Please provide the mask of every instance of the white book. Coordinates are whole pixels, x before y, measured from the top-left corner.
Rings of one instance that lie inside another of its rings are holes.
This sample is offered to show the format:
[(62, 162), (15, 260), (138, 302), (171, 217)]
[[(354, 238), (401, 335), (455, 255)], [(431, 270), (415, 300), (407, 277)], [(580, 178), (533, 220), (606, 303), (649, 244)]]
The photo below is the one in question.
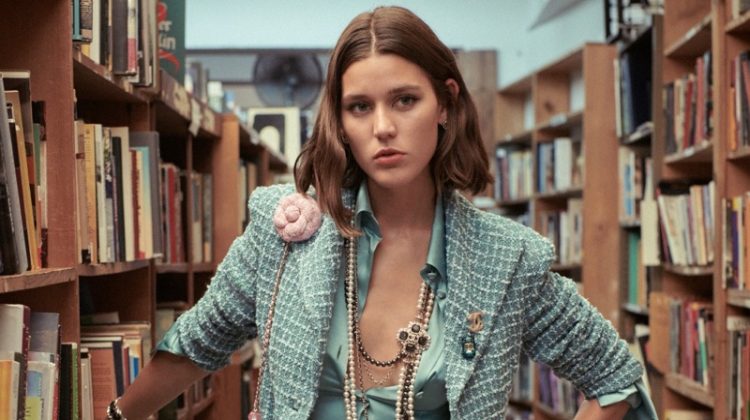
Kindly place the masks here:
[(101, 263), (113, 262), (113, 256), (110, 252), (111, 250), (108, 245), (108, 237), (106, 211), (105, 176), (104, 167), (104, 133), (102, 125), (96, 124), (94, 127), (94, 142), (95, 164), (95, 182), (97, 217), (98, 251), (99, 261)]
[(572, 186), (572, 171), (573, 167), (572, 140), (569, 138), (556, 138), (554, 141), (554, 186), (555, 190), (560, 191), (568, 189)]
[(129, 131), (128, 127), (111, 127), (112, 137), (120, 137), (120, 144), (121, 146), (120, 155), (122, 159), (122, 181), (121, 179), (123, 202), (119, 204), (124, 206), (124, 219), (125, 245), (125, 258), (127, 262), (135, 260), (134, 216), (133, 207), (132, 176), (132, 168), (129, 143)]
[[(27, 406), (27, 412), (30, 410), (39, 410), (41, 420), (53, 420), (54, 399), (56, 393), (57, 369), (54, 363), (43, 361), (29, 360), (27, 370), (27, 392), (26, 396)], [(40, 401), (40, 407), (35, 402), (37, 397)], [(33, 415), (29, 418), (38, 418)], [(30, 400), (33, 404), (28, 404)]]
[(145, 258), (150, 258), (154, 255), (153, 248), (153, 228), (152, 211), (151, 188), (150, 152), (148, 147), (135, 147), (137, 154), (137, 167), (139, 184), (138, 188), (140, 207), (139, 205), (138, 222), (140, 231), (139, 238), (139, 249), (143, 251)]
[(80, 348), (80, 380), (81, 420), (95, 420), (93, 411), (93, 391), (92, 384), (91, 367), (88, 350), (87, 348)]
[(101, 58), (101, 0), (92, 0), (92, 5), (93, 21), (92, 19), (93, 33), (89, 49), (89, 57), (95, 62), (102, 65)]

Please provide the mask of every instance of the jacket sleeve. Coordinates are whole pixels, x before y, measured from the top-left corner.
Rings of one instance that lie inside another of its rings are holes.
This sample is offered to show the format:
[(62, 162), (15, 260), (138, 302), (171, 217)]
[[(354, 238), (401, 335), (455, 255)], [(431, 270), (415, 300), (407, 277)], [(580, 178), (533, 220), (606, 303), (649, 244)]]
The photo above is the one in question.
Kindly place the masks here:
[[(525, 351), (535, 360), (551, 367), (558, 376), (569, 380), (589, 399), (621, 390), (633, 384), (641, 378), (642, 366), (631, 356), (624, 340), (620, 339), (612, 324), (602, 316), (600, 312), (578, 293), (573, 281), (548, 270), (554, 254), (550, 243), (540, 238), (534, 238), (528, 241), (517, 275), (522, 283), (524, 301), (524, 322), (523, 345)], [(607, 278), (599, 281), (613, 281)]]
[(256, 301), (256, 263), (259, 246), (258, 241), (264, 236), (256, 216), (257, 212), (265, 211), (263, 201), (267, 201), (262, 191), (255, 190), (249, 202), (251, 220), (243, 234), (235, 239), (225, 257), (219, 265), (204, 296), (189, 310), (180, 316), (157, 348), (186, 356), (201, 368), (211, 371), (216, 370), (228, 364), (230, 355), (247, 340), (257, 336), (257, 327), (255, 323)]

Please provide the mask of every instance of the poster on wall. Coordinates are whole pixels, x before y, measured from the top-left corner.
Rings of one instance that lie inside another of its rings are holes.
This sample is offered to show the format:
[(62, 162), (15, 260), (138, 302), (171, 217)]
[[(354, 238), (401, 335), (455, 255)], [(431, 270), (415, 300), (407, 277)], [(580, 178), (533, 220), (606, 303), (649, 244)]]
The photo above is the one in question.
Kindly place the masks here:
[(185, 68), (185, 25), (186, 19), (185, 0), (159, 0), (157, 12), (159, 56), (160, 67), (177, 80), (180, 84), (184, 84)]
[(258, 132), (261, 139), (267, 146), (285, 156), (288, 166), (293, 165), (301, 150), (302, 138), (300, 109), (296, 107), (274, 107), (272, 108), (250, 108), (248, 111), (248, 119), (250, 126)]

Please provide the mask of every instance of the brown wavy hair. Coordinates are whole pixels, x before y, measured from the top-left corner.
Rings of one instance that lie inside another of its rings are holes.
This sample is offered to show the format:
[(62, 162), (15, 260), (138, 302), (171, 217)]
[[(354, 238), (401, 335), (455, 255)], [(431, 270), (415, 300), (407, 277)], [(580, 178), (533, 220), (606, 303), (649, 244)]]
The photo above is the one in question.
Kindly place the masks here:
[[(395, 54), (419, 66), (428, 76), (439, 103), (447, 110), (447, 128), (438, 127), (439, 141), (430, 165), (437, 191), (468, 190), (475, 194), (483, 191), (492, 178), (489, 171), (488, 157), (483, 147), (476, 108), (460, 73), (453, 52), (441, 42), (428, 25), (409, 10), (401, 7), (379, 7), (370, 12), (365, 12), (355, 17), (343, 31), (330, 58), (325, 88), (311, 138), (306, 142), (295, 164), (294, 173), (297, 191), (305, 192), (313, 185), (322, 211), (331, 216), (340, 232), (347, 236), (360, 234), (351, 225), (351, 212), (342, 202), (342, 188), (356, 188), (366, 176), (355, 160), (348, 146), (344, 144), (341, 117), (342, 76), (349, 66), (374, 54)], [(446, 85), (447, 79), (455, 80), (459, 88), (458, 96), (453, 96)]]

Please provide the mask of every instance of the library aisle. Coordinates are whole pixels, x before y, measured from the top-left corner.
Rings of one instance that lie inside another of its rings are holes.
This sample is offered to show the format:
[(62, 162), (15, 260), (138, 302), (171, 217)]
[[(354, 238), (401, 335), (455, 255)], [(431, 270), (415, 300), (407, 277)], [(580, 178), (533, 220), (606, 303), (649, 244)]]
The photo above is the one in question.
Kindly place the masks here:
[[(98, 419), (149, 362), (157, 346), (176, 319), (204, 296), (221, 261), (249, 223), (248, 198), (256, 187), (293, 181), (295, 159), (312, 132), (331, 51), (327, 49), (185, 49), (186, 0), (52, 0), (4, 2), (0, 16), (0, 92), (6, 110), (0, 114), (0, 419)], [(608, 319), (645, 369), (642, 380), (662, 419), (750, 419), (750, 0), (607, 0), (601, 21), (589, 23), (607, 27), (605, 35), (563, 51), (499, 88), (497, 74), (508, 51), (455, 49), (455, 55), (479, 110), (480, 127), (495, 181), (485, 194), (470, 197), (477, 206), (535, 229), (556, 247), (552, 270), (574, 280), (577, 290)], [(228, 366), (194, 383), (151, 418), (189, 420), (247, 418), (254, 400), (260, 365), (260, 342), (253, 338), (234, 353)], [(583, 401), (583, 394), (549, 367), (522, 355), (512, 383), (505, 419), (571, 420)], [(273, 80), (292, 75), (302, 81), (282, 92), (269, 90)], [(236, 75), (252, 72), (251, 81)]]

